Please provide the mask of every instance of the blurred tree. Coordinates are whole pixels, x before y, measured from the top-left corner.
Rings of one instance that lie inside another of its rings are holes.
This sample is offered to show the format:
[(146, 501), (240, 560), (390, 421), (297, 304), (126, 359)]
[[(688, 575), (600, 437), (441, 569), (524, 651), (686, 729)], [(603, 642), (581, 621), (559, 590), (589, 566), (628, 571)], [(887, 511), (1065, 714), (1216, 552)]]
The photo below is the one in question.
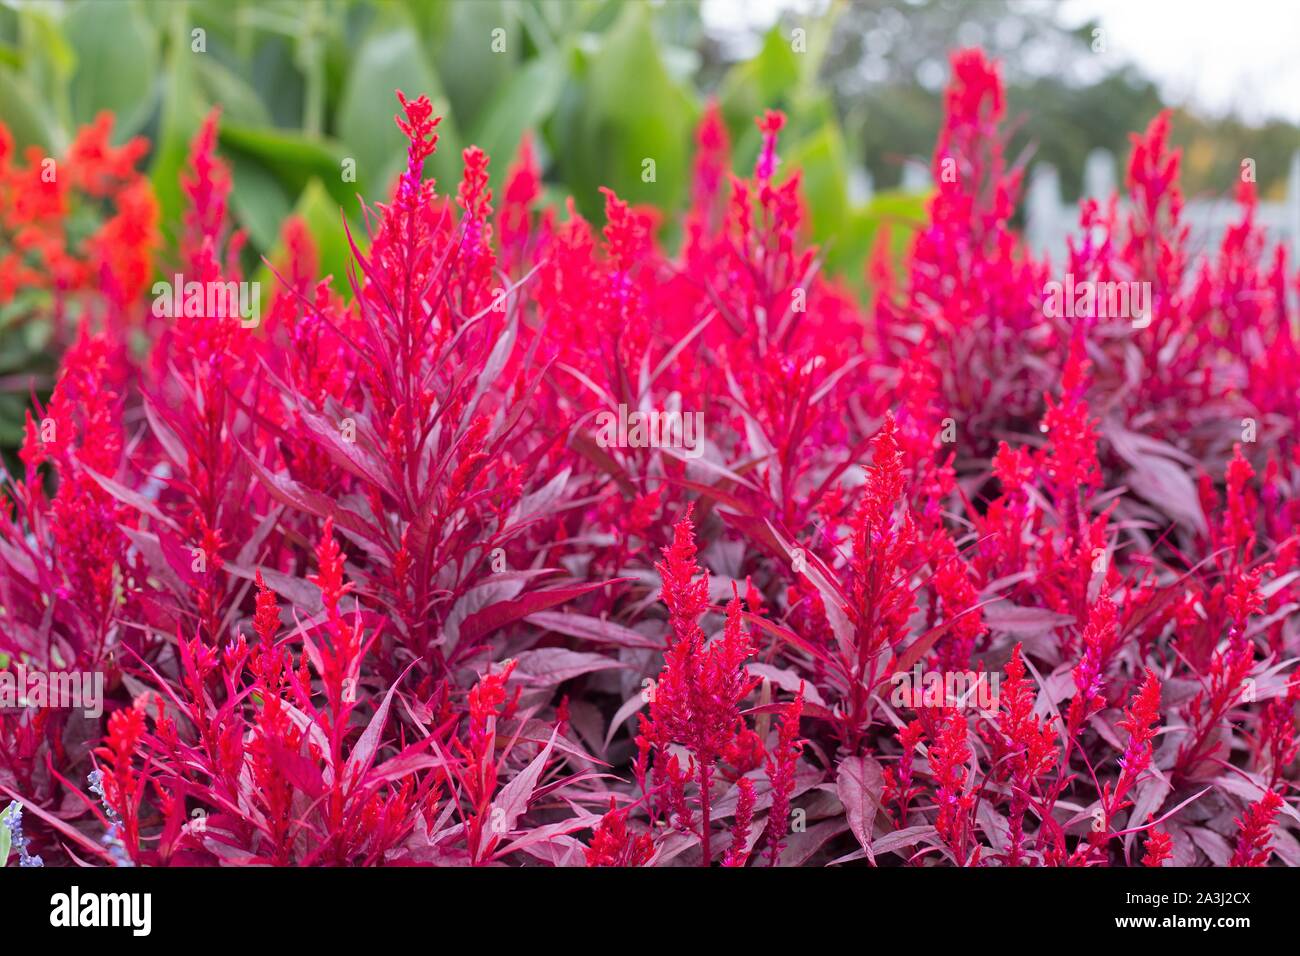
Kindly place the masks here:
[(1300, 150), (1300, 127), (1281, 121), (1272, 121), (1257, 127), (1246, 125), (1232, 116), (1210, 120), (1177, 110), (1170, 140), (1183, 148), (1185, 176), (1188, 194), (1230, 197), (1240, 178), (1243, 158), (1255, 159), (1257, 180), (1261, 197), (1267, 200), (1280, 201), (1287, 197), (1292, 202), (1300, 201), (1300, 197), (1286, 195), (1291, 158)]
[[(833, 93), (846, 132), (878, 186), (901, 183), (906, 162), (918, 159), (928, 164), (942, 108), (941, 91), (947, 76), (947, 56), (954, 47), (979, 45), (1001, 60), (1008, 85), (1008, 114), (1019, 127), (1012, 142), (1059, 169), (1063, 196), (1076, 200), (1082, 187), (1084, 161), (1091, 150), (1104, 147), (1116, 156), (1120, 169), (1129, 149), (1128, 132), (1142, 129), (1164, 105), (1156, 86), (1133, 66), (1109, 53), (1098, 22), (1087, 21), (1072, 29), (1062, 25), (1054, 5), (1028, 5), (1010, 0), (906, 0), (852, 0), (841, 5), (821, 77)], [(1242, 157), (1256, 158), (1261, 194), (1281, 198), (1291, 156), (1300, 146), (1300, 128), (1276, 121), (1255, 129), (1232, 118), (1209, 120), (1180, 112), (1174, 124), (1173, 142), (1188, 147), (1184, 186), (1188, 193), (1223, 194), (1236, 182)], [(798, 17), (787, 11), (785, 21), (792, 24)]]

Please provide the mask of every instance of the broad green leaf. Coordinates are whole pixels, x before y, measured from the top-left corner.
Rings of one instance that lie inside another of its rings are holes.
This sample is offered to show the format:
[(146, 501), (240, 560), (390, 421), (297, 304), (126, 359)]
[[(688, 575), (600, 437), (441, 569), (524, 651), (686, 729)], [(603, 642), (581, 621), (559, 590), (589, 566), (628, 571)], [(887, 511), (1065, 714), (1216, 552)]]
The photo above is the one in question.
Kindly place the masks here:
[[(578, 202), (590, 211), (600, 209), (599, 186), (610, 186), (623, 198), (636, 203), (653, 203), (665, 211), (675, 209), (684, 194), (688, 180), (691, 139), (697, 108), (692, 96), (670, 78), (658, 50), (646, 7), (627, 5), (593, 57), (586, 82), (585, 107), (577, 117), (578, 140), (564, 145), (578, 154), (574, 167), (580, 176), (573, 185)], [(649, 161), (653, 162), (654, 181), (648, 181)]]
[(25, 147), (35, 145), (49, 151), (55, 144), (56, 135), (36, 95), (22, 78), (8, 69), (0, 67), (0, 120), (8, 129), (17, 149), (21, 152)]
[(357, 183), (344, 180), (344, 151), (338, 143), (287, 130), (264, 128), (253, 128), (222, 123), (221, 140), (223, 147), (257, 157), (276, 177), (288, 197), (298, 197), (307, 185), (315, 179), (325, 186), (337, 206), (342, 206), (353, 219), (360, 212)]
[(288, 38), (276, 35), (260, 35), (251, 61), (250, 72), (254, 88), (259, 90), (276, 124), (287, 127), (295, 127), (302, 121), (305, 86), (304, 78), (294, 63), (294, 43)]
[(8, 47), (16, 47), (19, 35), (18, 12), (11, 7), (0, 5), (0, 45)]
[(260, 249), (269, 249), (276, 241), (280, 224), (289, 211), (290, 201), (277, 178), (258, 159), (233, 151), (227, 157), (232, 168), (232, 182), (231, 205), (239, 224), (246, 229), (254, 245)]
[(439, 147), (427, 170), (443, 181), (443, 192), (451, 189), (446, 180), (455, 181), (460, 165), (454, 125), (447, 116), (448, 105), (412, 27), (391, 21), (377, 26), (361, 44), (347, 81), (336, 123), (338, 137), (345, 155), (356, 159), (358, 180), (369, 199), (385, 198), (391, 182), (403, 165), (405, 139), (393, 119), (400, 108), (394, 93), (399, 89), (412, 99), (424, 93), (434, 102), (435, 114), (445, 117), (439, 127)]
[(186, 163), (190, 141), (196, 133), (205, 114), (205, 106), (194, 77), (194, 57), (190, 44), (190, 31), (185, 3), (178, 3), (171, 8), (173, 12), (166, 66), (165, 96), (151, 175), (152, 184), (159, 204), (161, 228), (172, 238), (184, 206), (180, 177)]
[(421, 33), (426, 37), (432, 36), (434, 40), (429, 49), (430, 59), (451, 104), (451, 110), (461, 128), (470, 129), (480, 125), (482, 115), (499, 91), (517, 72), (523, 48), (523, 31), (508, 5), (501, 0), (479, 0), (469, 3), (453, 1), (434, 5), (447, 7), (442, 28), (435, 33)]
[(100, 111), (107, 110), (117, 115), (113, 139), (122, 142), (140, 129), (153, 111), (155, 83), (158, 70), (158, 39), (152, 27), (141, 15), (137, 3), (108, 0), (102, 2), (77, 4), (64, 22), (65, 35), (76, 55), (76, 67), (69, 87), (73, 122), (78, 125), (90, 123)]
[[(347, 279), (347, 270), (352, 256), (343, 228), (340, 206), (318, 179), (312, 179), (303, 191), (291, 214), (303, 220), (316, 245), (320, 276), (333, 276), (332, 289), (346, 296), (350, 296), (350, 288)], [(283, 261), (286, 251), (282, 237), (278, 235), (267, 256), (273, 264)], [(272, 291), (278, 281), (264, 264), (258, 277), (265, 295)]]
[(832, 123), (824, 123), (816, 133), (782, 156), (782, 168), (778, 170), (778, 175), (788, 170), (801, 170), (801, 190), (808, 206), (813, 236), (817, 242), (823, 243), (837, 235), (844, 219), (848, 204), (846, 166), (843, 147), (838, 130)]
[(244, 79), (213, 57), (196, 57), (196, 74), (200, 89), (207, 100), (221, 105), (223, 124), (237, 124), (250, 127), (270, 126), (271, 122), (270, 114), (254, 88)]
[(572, 146), (578, 141), (589, 102), (589, 87), (590, 55), (577, 43), (563, 54), (565, 74), (565, 81), (555, 108), (544, 126), (545, 138), (554, 155), (559, 174), (569, 193), (575, 196), (586, 192), (585, 184), (591, 181), (593, 160)]
[[(25, 437), (25, 413), (28, 407), (27, 395), (14, 394), (0, 395), (0, 446), (9, 449), (20, 447)], [(29, 375), (40, 356), (40, 352), (34, 353), (28, 350), (26, 361), (13, 365)]]
[(799, 79), (798, 55), (793, 51), (789, 37), (779, 26), (774, 26), (765, 36), (763, 46), (754, 58), (737, 63), (728, 73), (719, 91), (719, 103), (730, 128), (735, 132), (753, 124), (753, 120), (767, 109), (783, 106)]
[[(821, 86), (818, 81), (834, 32), (836, 23), (846, 6), (841, 0), (835, 0), (819, 14), (799, 25), (805, 31), (802, 38), (803, 52), (796, 54), (796, 61), (799, 72), (799, 90), (801, 94)], [(783, 37), (792, 51), (794, 37), (792, 31)]]
[(867, 205), (853, 210), (845, 219), (840, 231), (827, 247), (827, 261), (830, 269), (843, 275), (856, 285), (864, 281), (866, 260), (874, 248), (881, 228), (888, 228), (890, 257), (897, 268), (903, 260), (916, 231), (925, 221), (926, 195), (896, 191), (889, 191), (876, 194)]
[(37, 103), (48, 126), (52, 140), (49, 146), (61, 155), (69, 141), (73, 123), (69, 100), (69, 85), (76, 63), (76, 54), (65, 35), (60, 22), (49, 10), (25, 4), (18, 12), (19, 43), (21, 58), (21, 74), (27, 88), (39, 93)]
[(491, 159), (493, 185), (499, 185), (507, 165), (516, 153), (522, 135), (529, 130), (537, 129), (554, 108), (564, 84), (562, 51), (557, 51), (533, 60), (523, 66), (505, 86), (501, 88), (484, 114), (472, 141), (485, 150)]
[(258, 128), (226, 121), (223, 114), (220, 135), (223, 145), (254, 155), (288, 181), (297, 181), (301, 185), (314, 176), (338, 178), (341, 174), (342, 149), (338, 144), (314, 138), (294, 131), (269, 128)]

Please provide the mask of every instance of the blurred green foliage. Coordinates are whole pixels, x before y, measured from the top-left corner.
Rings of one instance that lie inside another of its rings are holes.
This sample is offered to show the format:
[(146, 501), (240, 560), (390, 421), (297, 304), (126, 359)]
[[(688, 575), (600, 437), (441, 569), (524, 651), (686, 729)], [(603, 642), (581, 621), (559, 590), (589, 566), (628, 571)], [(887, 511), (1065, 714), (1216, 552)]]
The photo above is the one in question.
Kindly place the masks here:
[[(674, 224), (689, 192), (693, 129), (706, 95), (717, 95), (732, 136), (737, 169), (751, 164), (760, 140), (752, 118), (771, 107), (790, 114), (781, 156), (802, 170), (815, 239), (824, 246), (827, 268), (859, 285), (865, 256), (881, 223), (893, 223), (896, 249), (922, 214), (919, 197), (886, 190), (868, 202), (855, 202), (850, 170), (867, 169), (877, 185), (898, 183), (904, 163), (928, 158), (941, 117), (940, 87), (948, 51), (977, 42), (1005, 61), (1016, 142), (1059, 168), (1067, 197), (1077, 191), (1086, 152), (1101, 145), (1123, 157), (1129, 131), (1141, 127), (1162, 105), (1153, 85), (1125, 65), (1109, 67), (1089, 50), (1092, 23), (1065, 30), (1051, 10), (992, 0), (973, 4), (947, 0), (832, 0), (818, 16), (786, 12), (752, 55), (739, 59), (703, 28), (699, 3), (687, 0), (9, 0), (0, 7), (0, 115), (20, 145), (35, 144), (57, 155), (77, 128), (105, 108), (117, 113), (117, 139), (143, 133), (155, 144), (148, 161), (167, 229), (177, 223), (182, 203), (179, 180), (189, 140), (214, 104), (222, 109), (221, 145), (234, 170), (233, 215), (250, 236), (249, 268), (276, 247), (280, 225), (291, 211), (306, 216), (323, 250), (324, 268), (337, 273), (347, 258), (336, 229), (339, 210), (360, 228), (359, 197), (382, 201), (402, 161), (403, 139), (393, 122), (395, 88), (429, 95), (444, 118), (430, 171), (450, 193), (460, 176), (460, 150), (473, 142), (488, 151), (497, 188), (524, 131), (534, 131), (552, 204), (571, 196), (584, 216), (601, 220), (600, 185), (664, 210), (665, 241), (675, 242)], [(1192, 194), (1234, 177), (1241, 154), (1258, 158), (1263, 193), (1277, 193), (1300, 132), (1285, 123), (1253, 129), (1230, 119), (1215, 123), (1180, 115), (1174, 138), (1187, 147), (1186, 177)], [(642, 178), (646, 158), (655, 160), (654, 182)], [(794, 28), (804, 33), (795, 52)]]
[[(177, 224), (183, 203), (179, 181), (189, 141), (212, 106), (222, 109), (221, 148), (233, 167), (232, 213), (250, 237), (249, 265), (276, 249), (280, 225), (291, 211), (305, 216), (323, 249), (323, 268), (339, 274), (347, 258), (337, 227), (339, 210), (359, 227), (361, 198), (382, 201), (404, 160), (403, 138), (393, 122), (396, 89), (429, 95), (441, 115), (439, 149), (428, 169), (450, 193), (459, 179), (462, 149), (473, 142), (489, 152), (496, 189), (524, 133), (533, 130), (544, 165), (548, 202), (571, 196), (584, 216), (601, 220), (600, 185), (665, 211), (665, 241), (676, 240), (674, 215), (688, 201), (694, 130), (704, 99), (698, 89), (703, 35), (698, 4), (625, 0), (79, 0), (65, 4), (26, 3), (0, 8), (0, 116), (19, 142), (57, 151), (102, 108), (116, 112), (118, 141), (140, 133), (151, 139), (150, 172), (167, 229)], [(816, 240), (827, 244), (827, 266), (859, 281), (862, 259), (880, 222), (896, 217), (904, 226), (920, 214), (919, 200), (893, 195), (859, 207), (851, 204), (847, 188), (849, 155), (831, 99), (816, 80), (834, 21), (833, 13), (809, 24), (806, 56), (795, 54), (788, 36), (774, 28), (757, 56), (730, 66), (717, 88), (740, 166), (751, 163), (759, 145), (753, 118), (767, 108), (784, 108), (792, 117), (782, 150), (788, 168), (802, 168)], [(647, 158), (654, 161), (653, 181), (643, 174)]]
[[(1065, 30), (1052, 9), (999, 0), (828, 0), (817, 15), (787, 11), (755, 46), (706, 29), (694, 0), (0, 0), (0, 116), (18, 144), (61, 155), (77, 129), (103, 109), (115, 112), (117, 141), (144, 134), (153, 145), (147, 161), (166, 231), (179, 224), (183, 203), (180, 180), (190, 141), (213, 106), (222, 109), (221, 148), (233, 173), (232, 215), (249, 236), (245, 266), (272, 288), (261, 258), (277, 256), (281, 225), (290, 212), (303, 216), (319, 247), (322, 269), (342, 287), (349, 255), (339, 216), (362, 231), (361, 202), (383, 201), (404, 159), (394, 89), (429, 95), (442, 117), (439, 149), (428, 166), (445, 194), (456, 191), (463, 147), (474, 143), (488, 151), (496, 190), (525, 132), (531, 131), (543, 167), (547, 204), (572, 198), (583, 216), (602, 221), (601, 185), (663, 210), (663, 240), (672, 246), (690, 190), (693, 132), (707, 97), (716, 96), (732, 138), (735, 169), (750, 169), (760, 144), (753, 118), (774, 107), (790, 117), (780, 148), (785, 170), (800, 169), (814, 238), (822, 246), (825, 269), (863, 292), (865, 262), (881, 227), (889, 226), (893, 253), (900, 256), (923, 213), (923, 196), (893, 188), (906, 162), (927, 163), (942, 116), (941, 90), (949, 50), (980, 44), (1004, 61), (1016, 149), (1058, 166), (1067, 197), (1077, 189), (1086, 152), (1100, 145), (1123, 157), (1129, 131), (1141, 128), (1162, 104), (1154, 86), (1130, 67), (1099, 60), (1089, 49), (1092, 23)], [(1173, 137), (1187, 148), (1184, 172), (1193, 195), (1235, 178), (1240, 155), (1258, 158), (1263, 194), (1277, 194), (1300, 131), (1285, 123), (1259, 127), (1179, 115)], [(0, 447), (13, 447), (30, 390), (46, 391), (54, 365), (46, 324), (17, 321), (34, 307), (21, 296), (0, 306)], [(867, 171), (878, 187), (873, 198), (854, 186)], [(644, 175), (646, 159), (654, 160), (653, 182)]]
[[(361, 202), (384, 201), (404, 161), (404, 139), (392, 119), (399, 108), (393, 90), (429, 95), (441, 116), (439, 149), (426, 168), (445, 193), (455, 193), (463, 147), (476, 143), (490, 154), (493, 188), (497, 190), (525, 132), (531, 132), (544, 171), (545, 203), (556, 205), (571, 197), (584, 217), (602, 222), (601, 186), (664, 211), (662, 241), (674, 245), (690, 188), (695, 128), (707, 95), (718, 95), (733, 140), (736, 169), (751, 168), (760, 142), (754, 118), (770, 107), (784, 109), (791, 119), (781, 145), (787, 169), (801, 168), (816, 241), (824, 244), (826, 269), (862, 287), (864, 259), (881, 224), (894, 222), (893, 247), (899, 253), (921, 212), (921, 197), (886, 193), (863, 205), (849, 201), (849, 148), (818, 74), (838, 9), (808, 25), (807, 55), (795, 55), (788, 34), (774, 27), (756, 56), (723, 66), (712, 61), (697, 2), (636, 0), (0, 0), (0, 117), (21, 149), (33, 145), (53, 156), (62, 155), (78, 128), (106, 109), (115, 113), (114, 140), (143, 135), (152, 143), (146, 166), (159, 202), (165, 239), (174, 240), (185, 204), (180, 181), (191, 140), (211, 108), (221, 109), (220, 149), (232, 170), (231, 215), (248, 236), (244, 265), (267, 295), (274, 282), (263, 260), (279, 256), (281, 224), (291, 212), (303, 217), (318, 246), (321, 268), (345, 294), (349, 252), (340, 217), (357, 233), (365, 230)], [(12, 468), (29, 396), (47, 396), (57, 364), (47, 322), (29, 320), (49, 309), (21, 297), (0, 305), (0, 449)], [(170, 250), (158, 259), (159, 274), (168, 271)], [(643, 175), (647, 158), (654, 161), (653, 181)]]

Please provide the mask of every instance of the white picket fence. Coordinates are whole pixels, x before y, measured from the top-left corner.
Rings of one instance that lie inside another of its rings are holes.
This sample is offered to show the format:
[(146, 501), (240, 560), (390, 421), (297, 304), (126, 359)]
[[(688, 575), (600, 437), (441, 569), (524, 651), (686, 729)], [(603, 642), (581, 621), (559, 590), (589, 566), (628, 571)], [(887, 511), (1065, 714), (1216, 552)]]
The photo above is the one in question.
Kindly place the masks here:
[[(1025, 238), (1032, 249), (1050, 254), (1054, 262), (1060, 263), (1066, 253), (1066, 237), (1079, 231), (1079, 204), (1065, 202), (1061, 197), (1059, 173), (1050, 164), (1040, 163), (1032, 167), (1025, 195)], [(1192, 198), (1185, 202), (1182, 219), (1189, 227), (1189, 252), (1194, 256), (1216, 250), (1226, 229), (1241, 220), (1241, 211), (1235, 199), (1235, 189), (1228, 189), (1220, 199)], [(1281, 241), (1292, 249), (1291, 264), (1295, 265), (1295, 251), (1300, 248), (1300, 151), (1291, 159), (1285, 197), (1282, 201), (1261, 201), (1257, 207), (1256, 222), (1266, 233), (1270, 246)], [(1082, 195), (1102, 199), (1110, 196), (1117, 184), (1115, 158), (1106, 150), (1094, 150), (1085, 160)]]
[[(1062, 200), (1059, 173), (1051, 164), (1040, 162), (1032, 166), (1023, 199), (1025, 207), (1025, 240), (1035, 252), (1049, 254), (1054, 263), (1062, 263), (1066, 254), (1066, 238), (1079, 232), (1079, 203)], [(1240, 210), (1235, 200), (1235, 189), (1228, 189), (1220, 199), (1195, 198), (1185, 201), (1182, 219), (1189, 225), (1189, 251), (1194, 257), (1216, 250), (1227, 227), (1240, 221)], [(1281, 201), (1260, 201), (1255, 221), (1264, 229), (1270, 244), (1285, 243), (1291, 248), (1290, 264), (1295, 268), (1300, 247), (1300, 151), (1290, 161), (1285, 198)], [(1086, 156), (1081, 195), (1104, 200), (1115, 191), (1118, 183), (1116, 159), (1108, 150), (1098, 149)], [(904, 164), (901, 189), (925, 192), (931, 185), (927, 165), (920, 160)], [(851, 186), (856, 201), (864, 201), (873, 192), (869, 174), (860, 171)]]

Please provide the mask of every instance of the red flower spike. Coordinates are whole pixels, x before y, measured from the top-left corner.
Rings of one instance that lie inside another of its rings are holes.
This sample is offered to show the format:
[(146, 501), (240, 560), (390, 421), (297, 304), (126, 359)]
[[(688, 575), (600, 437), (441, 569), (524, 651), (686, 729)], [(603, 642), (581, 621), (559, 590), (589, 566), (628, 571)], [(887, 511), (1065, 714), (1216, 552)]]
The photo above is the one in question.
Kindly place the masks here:
[(1146, 867), (1161, 867), (1172, 858), (1173, 850), (1172, 837), (1167, 833), (1153, 828), (1148, 831), (1142, 861), (1142, 865)]
[(1239, 832), (1235, 850), (1229, 865), (1236, 867), (1262, 867), (1266, 865), (1272, 852), (1273, 828), (1283, 805), (1283, 799), (1274, 791), (1268, 791), (1260, 800), (1248, 806), (1244, 814), (1236, 820)]
[(591, 844), (584, 850), (587, 867), (641, 867), (649, 865), (655, 853), (653, 842), (649, 834), (631, 834), (627, 824), (627, 811), (617, 809), (615, 799), (611, 797), (609, 810), (594, 830)]

